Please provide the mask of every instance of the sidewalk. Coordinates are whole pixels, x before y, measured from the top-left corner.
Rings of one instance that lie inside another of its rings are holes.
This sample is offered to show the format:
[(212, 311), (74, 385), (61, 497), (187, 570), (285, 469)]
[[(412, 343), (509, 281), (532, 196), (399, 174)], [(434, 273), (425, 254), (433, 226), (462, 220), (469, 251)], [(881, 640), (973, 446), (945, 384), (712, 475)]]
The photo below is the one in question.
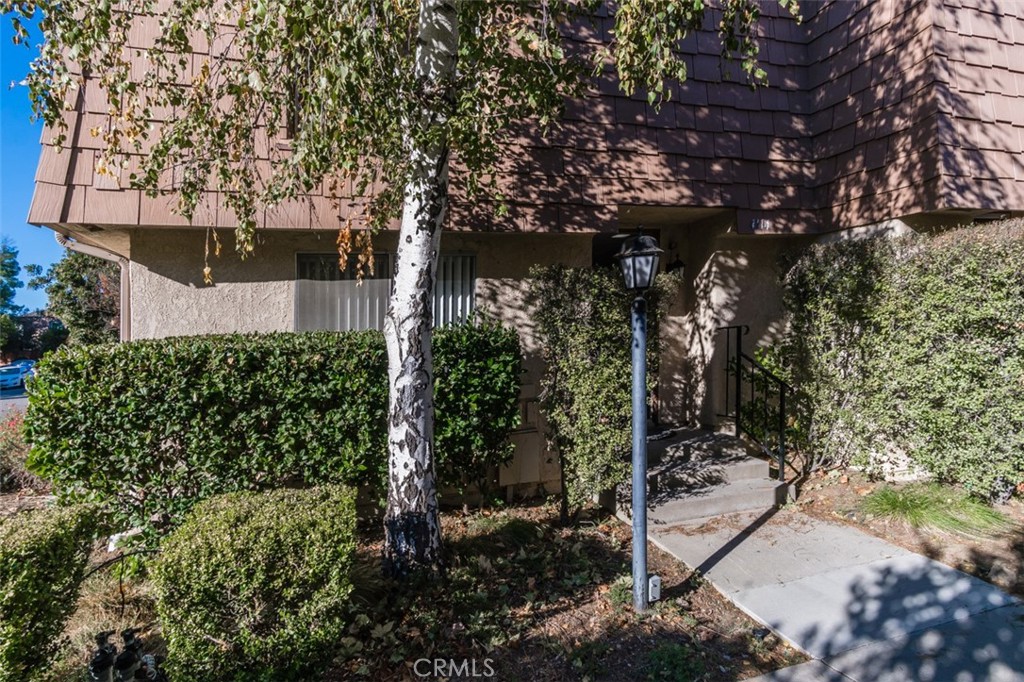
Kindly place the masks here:
[(870, 682), (887, 681), (928, 682), (1024, 682), (1024, 604), (987, 583), (844, 525), (825, 522), (791, 510), (773, 510), (760, 514), (734, 515), (669, 527), (650, 527), (650, 541), (705, 575), (716, 588), (746, 612), (815, 660), (754, 679), (758, 682)]

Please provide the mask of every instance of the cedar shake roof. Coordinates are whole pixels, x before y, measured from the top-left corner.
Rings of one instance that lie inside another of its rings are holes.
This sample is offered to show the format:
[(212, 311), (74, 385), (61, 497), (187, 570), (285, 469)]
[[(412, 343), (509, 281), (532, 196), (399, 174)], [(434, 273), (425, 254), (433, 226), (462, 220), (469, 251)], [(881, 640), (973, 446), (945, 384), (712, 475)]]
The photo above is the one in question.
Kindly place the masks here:
[[(1024, 4), (991, 0), (829, 0), (803, 3), (800, 26), (769, 0), (763, 4), (761, 59), (771, 84), (756, 91), (723, 78), (723, 69), (739, 74), (737, 64), (721, 64), (715, 31), (700, 31), (685, 43), (690, 76), (670, 102), (655, 110), (639, 97), (624, 97), (611, 73), (599, 76), (589, 97), (568, 103), (562, 127), (545, 138), (528, 130), (520, 134), (521, 149), (505, 162), (500, 182), (512, 203), (508, 217), (497, 218), (488, 206), (461, 201), (453, 184), (452, 228), (509, 231), (588, 231), (617, 229), (619, 207), (635, 205), (735, 208), (739, 232), (800, 233), (836, 230), (905, 215), (962, 209), (1024, 210), (1024, 108), (1017, 96), (1024, 98)], [(56, 154), (45, 132), (29, 221), (54, 227), (87, 224), (128, 227), (180, 226), (187, 223), (170, 212), (174, 197), (148, 198), (92, 171), (100, 141), (87, 132), (106, 123), (106, 101), (91, 83), (80, 92), (77, 111), (69, 114), (71, 148)], [(331, 203), (323, 196), (311, 196), (267, 211), (262, 226), (273, 228), (336, 228)], [(235, 221), (214, 191), (193, 224), (232, 227)], [(604, 16), (574, 32), (573, 40), (583, 43), (607, 42), (612, 20)], [(155, 34), (155, 21), (146, 17), (132, 33), (132, 46), (143, 47)], [(275, 152), (265, 148), (266, 164)]]

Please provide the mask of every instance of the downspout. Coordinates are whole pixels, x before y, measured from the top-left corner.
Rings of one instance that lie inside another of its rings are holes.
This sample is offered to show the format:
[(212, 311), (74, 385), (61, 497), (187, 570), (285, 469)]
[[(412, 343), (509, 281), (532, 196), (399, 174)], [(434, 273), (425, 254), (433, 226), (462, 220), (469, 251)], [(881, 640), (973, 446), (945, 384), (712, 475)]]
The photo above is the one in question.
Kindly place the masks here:
[(71, 237), (55, 232), (55, 239), (61, 246), (73, 251), (100, 258), (107, 261), (117, 263), (120, 267), (120, 288), (119, 297), (120, 313), (119, 318), (120, 324), (119, 335), (122, 342), (131, 340), (131, 312), (130, 263), (129, 259), (119, 256), (108, 250), (99, 247), (83, 244)]

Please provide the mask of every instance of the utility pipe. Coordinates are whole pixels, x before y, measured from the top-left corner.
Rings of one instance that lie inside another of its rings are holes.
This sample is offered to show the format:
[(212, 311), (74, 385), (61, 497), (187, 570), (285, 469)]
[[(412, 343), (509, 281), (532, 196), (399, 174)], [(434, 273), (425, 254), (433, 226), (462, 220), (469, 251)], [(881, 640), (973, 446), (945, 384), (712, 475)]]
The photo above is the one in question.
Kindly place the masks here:
[(81, 243), (69, 235), (64, 235), (56, 231), (55, 238), (58, 244), (67, 249), (116, 263), (120, 266), (119, 317), (119, 337), (122, 342), (131, 340), (131, 299), (130, 276), (130, 260), (103, 248)]

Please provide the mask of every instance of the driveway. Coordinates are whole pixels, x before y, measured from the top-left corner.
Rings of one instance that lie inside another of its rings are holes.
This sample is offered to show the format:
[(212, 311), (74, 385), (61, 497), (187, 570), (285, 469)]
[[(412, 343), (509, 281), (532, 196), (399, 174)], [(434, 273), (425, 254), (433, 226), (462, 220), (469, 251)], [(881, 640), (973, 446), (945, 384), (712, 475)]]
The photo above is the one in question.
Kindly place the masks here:
[(17, 411), (24, 412), (27, 406), (27, 399), (24, 388), (18, 388), (14, 389), (0, 389), (0, 414), (5, 414), (10, 411)]

